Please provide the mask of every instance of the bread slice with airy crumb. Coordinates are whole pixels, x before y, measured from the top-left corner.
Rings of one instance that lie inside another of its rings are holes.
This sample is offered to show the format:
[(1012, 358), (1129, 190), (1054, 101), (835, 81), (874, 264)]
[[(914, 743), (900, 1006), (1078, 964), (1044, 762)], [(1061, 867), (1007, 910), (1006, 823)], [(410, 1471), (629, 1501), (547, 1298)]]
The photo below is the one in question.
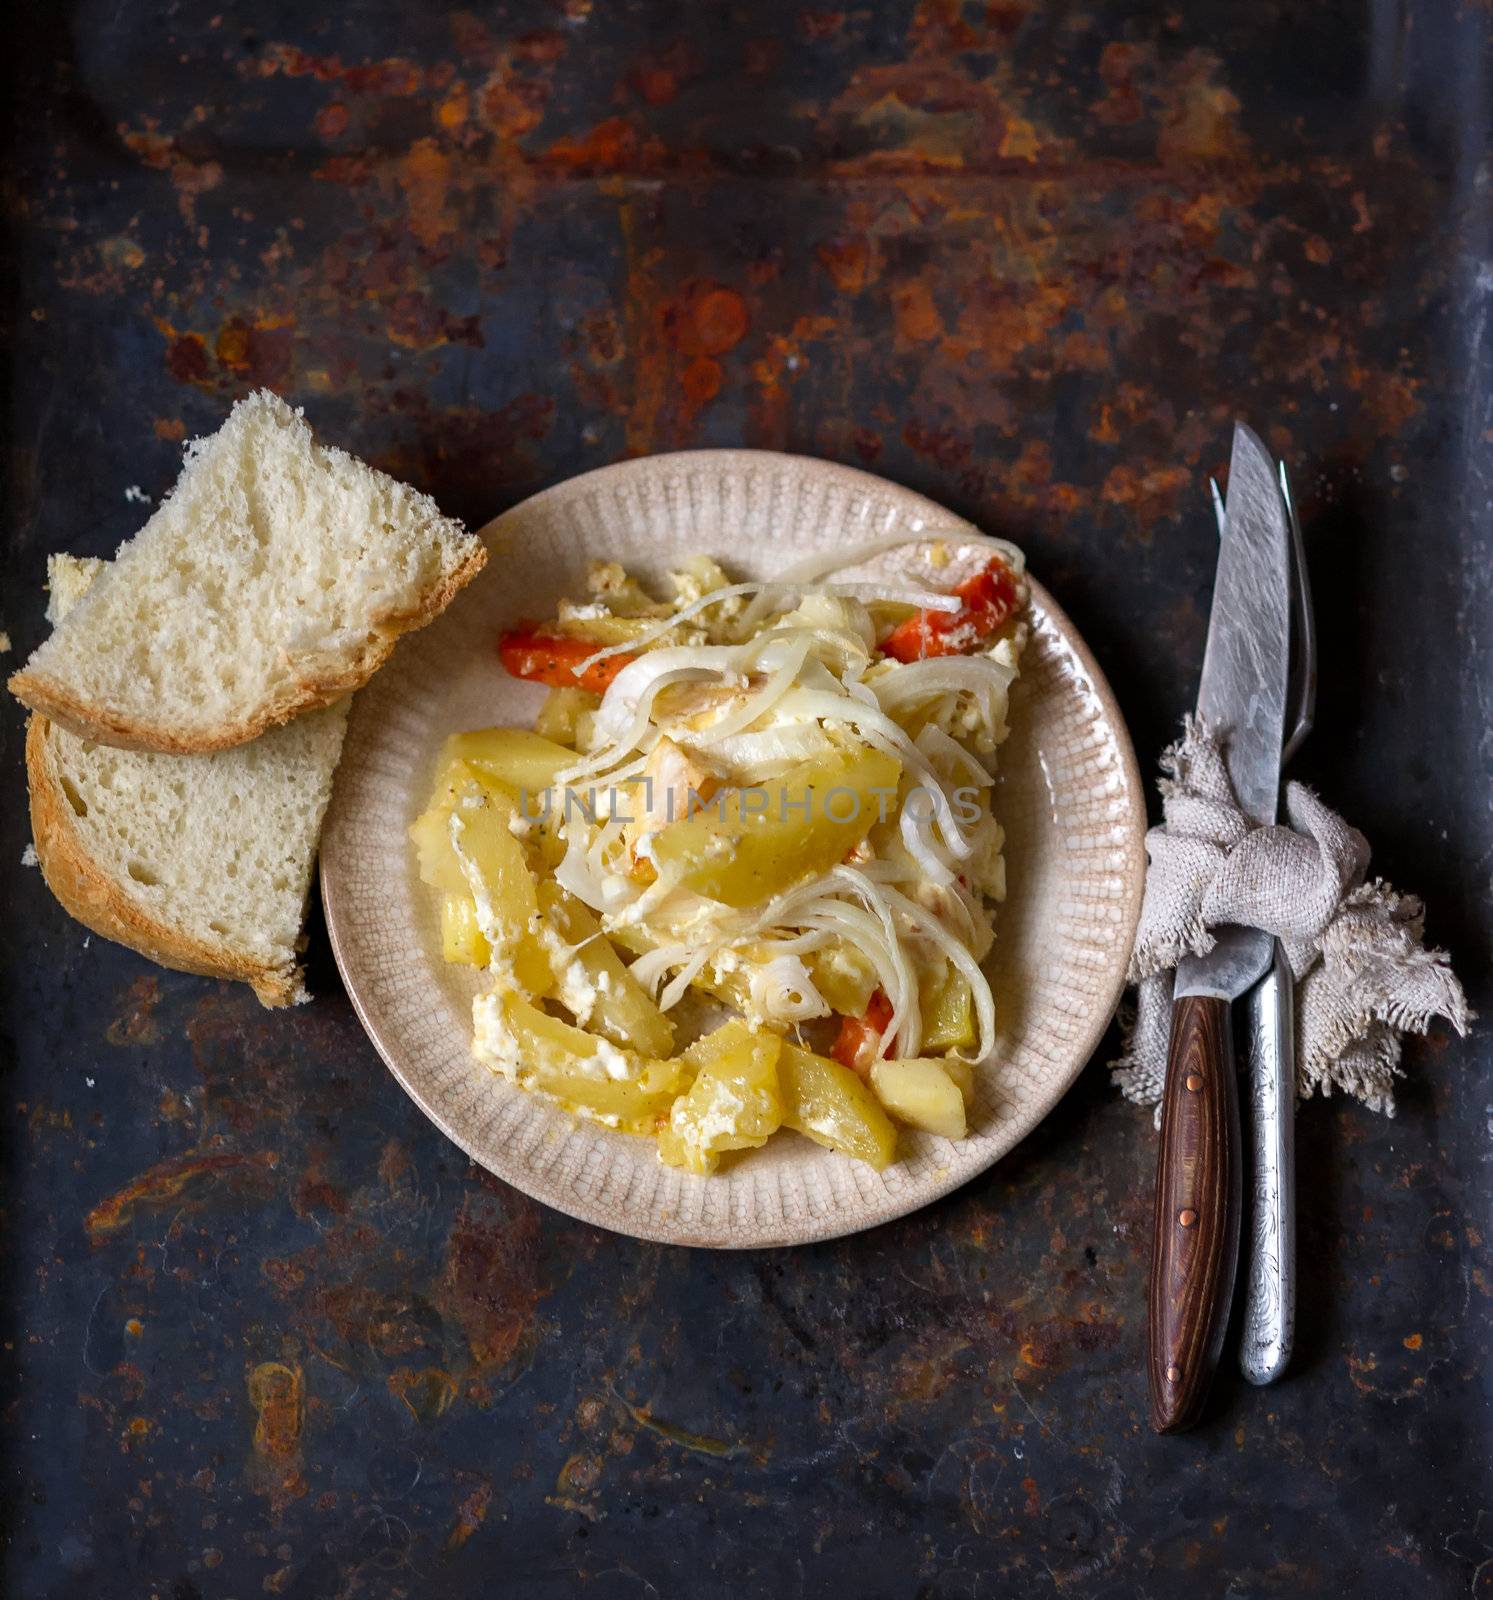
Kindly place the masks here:
[(331, 703), (364, 683), (387, 657), (399, 636), (432, 620), (485, 562), (484, 546), (423, 495), (339, 450), (316, 443), (302, 415), (265, 390), (240, 401), (218, 433), (190, 445), (178, 484), (136, 537), (127, 542), (9, 685), (22, 702), (77, 735), (119, 748), (184, 753), (231, 749), (311, 708)]
[[(282, 1006), (308, 999), (296, 956), (320, 831), (345, 730), (347, 701), (315, 710), (248, 743), (208, 756), (122, 750), (77, 736), (37, 713), (30, 720), (25, 744), (33, 840), (46, 882), (66, 910), (94, 931), (178, 970), (249, 982), (265, 1006)], [(106, 564), (54, 556), (49, 563), (50, 615), (62, 620)]]

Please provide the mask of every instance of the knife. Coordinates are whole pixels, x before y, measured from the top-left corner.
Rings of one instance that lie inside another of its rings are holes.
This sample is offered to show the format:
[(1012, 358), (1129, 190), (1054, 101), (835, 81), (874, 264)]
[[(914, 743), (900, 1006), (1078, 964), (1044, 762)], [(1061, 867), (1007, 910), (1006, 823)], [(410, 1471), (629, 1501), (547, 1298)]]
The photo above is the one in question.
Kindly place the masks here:
[[(1239, 1102), (1233, 1055), (1230, 1007), (1263, 976), (1275, 956), (1273, 936), (1257, 930), (1225, 926), (1207, 956), (1182, 958), (1177, 969), (1162, 1114), (1148, 1306), (1148, 1369), (1152, 1426), (1158, 1433), (1180, 1432), (1194, 1425), (1206, 1400), (1227, 1324), (1238, 1258), (1241, 1194)], [(1278, 796), (1290, 641), (1291, 576), (1288, 519), (1270, 454), (1251, 429), (1236, 423), (1221, 545), (1197, 705), (1198, 715), (1222, 734), (1231, 784), (1242, 811), (1256, 824), (1274, 823)]]
[[(1296, 1289), (1294, 1126), (1296, 1099), (1293, 978), (1278, 943), (1271, 968), (1247, 997), (1245, 1035), (1249, 1043), (1246, 1070), (1250, 1108), (1250, 1214), (1239, 1364), (1243, 1376), (1254, 1385), (1272, 1384), (1284, 1373), (1293, 1351)], [(1289, 519), (1293, 579), (1288, 714), (1293, 720), (1282, 751), (1282, 767), (1288, 764), (1313, 726), (1316, 688), (1315, 626), (1302, 534), (1284, 462), (1279, 469), (1280, 488)]]

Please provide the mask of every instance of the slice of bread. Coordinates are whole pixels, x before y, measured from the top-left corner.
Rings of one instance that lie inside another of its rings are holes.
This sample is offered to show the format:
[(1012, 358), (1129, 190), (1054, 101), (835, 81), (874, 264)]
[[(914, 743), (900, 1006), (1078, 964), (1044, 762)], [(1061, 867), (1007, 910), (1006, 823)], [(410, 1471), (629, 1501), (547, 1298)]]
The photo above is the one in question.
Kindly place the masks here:
[(311, 708), (331, 703), (364, 683), (386, 658), (399, 636), (432, 620), (481, 568), (487, 555), (480, 541), (440, 513), (434, 501), (334, 448), (318, 445), (302, 416), (266, 390), (240, 401), (217, 434), (189, 445), (184, 469), (172, 493), (9, 684), (25, 704), (78, 735), (121, 748), (185, 753), (230, 749)]
[[(33, 838), (45, 880), (65, 909), (94, 931), (179, 970), (249, 982), (265, 1006), (284, 1006), (308, 998), (295, 960), (320, 830), (345, 729), (347, 701), (308, 714), (237, 748), (203, 756), (127, 751), (84, 739), (35, 714), (27, 727), (26, 754)], [(63, 619), (103, 565), (54, 556), (49, 564), (52, 615)]]

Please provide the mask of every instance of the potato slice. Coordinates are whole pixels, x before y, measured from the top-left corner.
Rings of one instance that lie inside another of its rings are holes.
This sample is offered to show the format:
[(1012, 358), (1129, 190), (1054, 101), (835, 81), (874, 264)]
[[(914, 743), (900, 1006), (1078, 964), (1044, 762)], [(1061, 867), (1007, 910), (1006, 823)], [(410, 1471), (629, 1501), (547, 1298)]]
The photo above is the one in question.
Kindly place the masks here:
[(465, 765), (448, 763), (443, 766), (428, 807), (412, 823), (409, 832), (416, 851), (417, 870), (423, 884), (448, 894), (471, 895), (464, 868), (450, 847), (449, 820), (459, 789), (479, 782)]
[(964, 976), (950, 963), (945, 966), (941, 977), (935, 973), (932, 980), (920, 985), (920, 1006), (922, 1018), (922, 1048), (933, 1055), (973, 1046), (978, 1040), (977, 1022), (972, 993)]
[[(500, 973), (530, 995), (541, 996), (553, 987), (549, 963), (531, 927), (538, 909), (534, 878), (515, 830), (527, 827), (517, 815), (517, 801), (507, 788), (455, 756), (444, 765), (431, 804), (410, 827), (421, 881), (442, 892), (443, 951), (447, 960), (481, 966), (480, 949), (466, 925), (470, 915)], [(462, 900), (469, 902), (471, 914), (452, 903)]]
[(955, 1055), (949, 1055), (939, 1058), (939, 1063), (947, 1074), (959, 1088), (967, 1107), (972, 1103), (975, 1083), (973, 1066), (970, 1062)]
[(703, 896), (737, 908), (758, 904), (797, 882), (832, 867), (867, 836), (897, 783), (900, 766), (896, 758), (864, 745), (850, 745), (797, 766), (782, 777), (752, 788), (723, 791), (703, 811), (665, 826), (654, 837), (651, 854), (661, 876), (668, 875)]
[(808, 954), (806, 961), (816, 987), (833, 1011), (844, 1016), (864, 1016), (878, 985), (878, 977), (874, 967), (861, 951), (836, 937), (832, 942)]
[(581, 716), (594, 713), (601, 703), (600, 695), (579, 688), (555, 687), (550, 690), (535, 720), (534, 733), (546, 739), (574, 749), (582, 725)]
[(494, 727), (451, 735), (443, 747), (442, 766), (460, 760), (482, 777), (502, 784), (512, 790), (525, 792), (531, 799), (525, 813), (532, 815), (539, 810), (542, 795), (553, 785), (556, 773), (576, 761), (575, 753), (563, 745), (523, 728)]
[(723, 1152), (761, 1146), (783, 1123), (777, 1068), (781, 1042), (777, 1036), (734, 1019), (700, 1040), (683, 1054), (684, 1063), (698, 1072), (691, 1087), (673, 1103), (668, 1123), (658, 1131), (658, 1150), (661, 1161), (703, 1175), (713, 1172)]
[(618, 1047), (548, 1013), (511, 991), (500, 990), (477, 997), (473, 1004), (474, 1033), (473, 1052), (479, 1062), (513, 1082), (549, 1096), (573, 1112), (629, 1132), (652, 1134), (686, 1082), (686, 1069), (678, 1060), (658, 1061)]
[(535, 883), (520, 845), (509, 828), (515, 802), (501, 789), (486, 782), (458, 759), (447, 766), (443, 787), (433, 803), (411, 826), (421, 880), (443, 892), (443, 945), (450, 950), (462, 950), (466, 961), (476, 954), (476, 946), (460, 932), (456, 919), (467, 914), (447, 909), (452, 896), (471, 900), (476, 927), (490, 947), (490, 961), (501, 975), (533, 997), (548, 993), (553, 982), (547, 958), (531, 928), (538, 911)]
[(469, 893), (448, 893), (443, 896), (441, 917), (443, 956), (447, 963), (483, 968), (489, 964), (491, 949), (478, 923), (476, 904)]
[[(629, 643), (642, 637), (656, 627), (657, 619), (646, 617), (628, 617), (609, 614), (596, 615), (567, 613), (563, 606), (554, 626), (558, 634), (594, 641), (598, 649), (608, 646)], [(671, 642), (665, 636), (664, 643)]]
[(941, 1062), (924, 1058), (887, 1060), (874, 1063), (871, 1069), (871, 1085), (884, 1108), (904, 1123), (952, 1139), (963, 1139), (967, 1131), (965, 1100), (960, 1088)]
[(799, 1048), (785, 1041), (781, 1047), (778, 1063), (784, 1125), (829, 1148), (865, 1162), (880, 1172), (895, 1159), (896, 1130), (871, 1091), (855, 1073), (829, 1058)]
[(550, 879), (538, 885), (538, 899), (542, 917), (540, 937), (547, 949), (556, 982), (556, 996), (575, 1016), (578, 1024), (618, 1044), (650, 1056), (665, 1057), (673, 1053), (674, 1025), (632, 976), (589, 908)]

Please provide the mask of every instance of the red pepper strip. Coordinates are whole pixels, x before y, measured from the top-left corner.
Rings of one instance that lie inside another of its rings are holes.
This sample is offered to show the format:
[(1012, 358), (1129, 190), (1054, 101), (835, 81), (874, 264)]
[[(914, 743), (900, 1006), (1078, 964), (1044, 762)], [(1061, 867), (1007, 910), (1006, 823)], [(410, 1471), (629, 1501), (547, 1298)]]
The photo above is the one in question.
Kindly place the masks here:
[(883, 653), (903, 662), (960, 653), (976, 646), (1002, 626), (1015, 609), (1017, 601), (1016, 580), (1008, 567), (998, 557), (952, 591), (963, 602), (958, 612), (921, 612), (898, 625), (880, 646)]
[(542, 632), (529, 624), (501, 634), (498, 649), (501, 662), (509, 673), (516, 677), (557, 687), (580, 688), (602, 695), (619, 672), (635, 658), (631, 653), (618, 653), (583, 668), (581, 664), (603, 647), (593, 640)]
[(832, 1058), (864, 1078), (868, 1076), (883, 1034), (892, 1017), (892, 1005), (882, 990), (877, 989), (872, 996), (865, 1014), (861, 1017), (845, 1016), (831, 1051)]

